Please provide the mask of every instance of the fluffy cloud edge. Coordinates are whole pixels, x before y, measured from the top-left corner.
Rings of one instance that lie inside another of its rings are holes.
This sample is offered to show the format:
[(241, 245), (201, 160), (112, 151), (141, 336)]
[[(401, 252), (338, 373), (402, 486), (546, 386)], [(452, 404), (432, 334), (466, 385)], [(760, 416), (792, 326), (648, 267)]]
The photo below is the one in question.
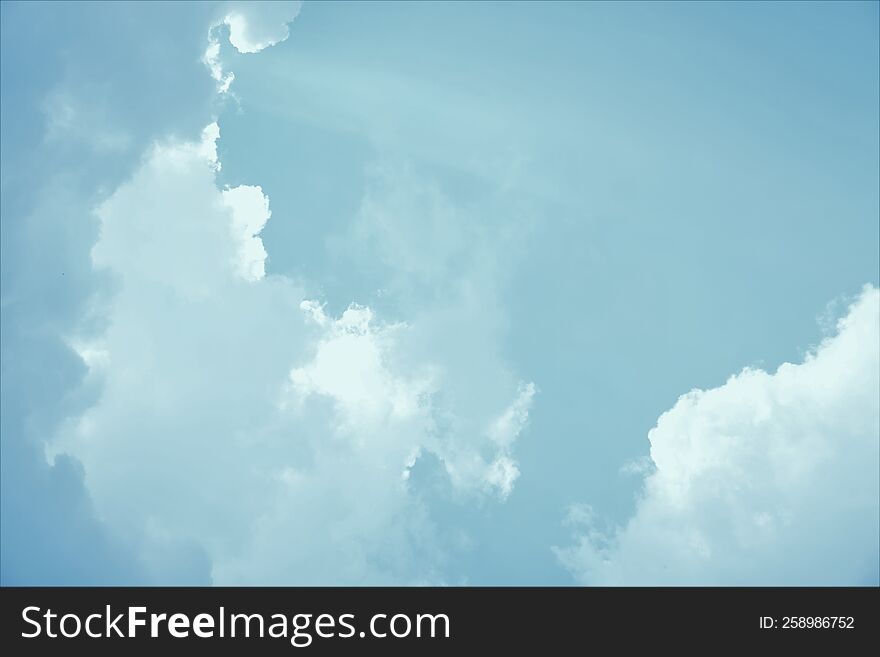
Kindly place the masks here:
[(302, 2), (297, 0), (286, 2), (251, 3), (247, 2), (229, 2), (224, 5), (224, 14), (210, 25), (207, 36), (208, 44), (202, 56), (202, 61), (217, 84), (217, 92), (223, 95), (228, 93), (235, 78), (234, 73), (225, 71), (221, 57), (221, 45), (220, 32), (222, 28), (228, 29), (228, 41), (241, 54), (254, 54), (286, 40), (289, 35), (289, 24), (297, 18), (302, 8)]
[(604, 531), (590, 505), (573, 505), (564, 523), (574, 529), (574, 546), (552, 548), (560, 562), (582, 584), (877, 584), (880, 519), (880, 290), (868, 284), (838, 322), (836, 330), (798, 364), (784, 363), (773, 374), (748, 367), (715, 389), (689, 391), (648, 432), (654, 469), (638, 468), (646, 475), (634, 515), (622, 526)]

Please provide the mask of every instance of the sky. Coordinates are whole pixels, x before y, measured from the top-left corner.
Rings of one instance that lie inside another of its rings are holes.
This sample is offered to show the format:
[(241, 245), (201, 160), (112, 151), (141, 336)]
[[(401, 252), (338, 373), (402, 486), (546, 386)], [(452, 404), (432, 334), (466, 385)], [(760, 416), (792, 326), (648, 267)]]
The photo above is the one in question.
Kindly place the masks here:
[(13, 584), (622, 585), (879, 585), (880, 570), (880, 4), (875, 2), (695, 3), (426, 3), (344, 2), (54, 3), (0, 2), (0, 185), (2, 352), (0, 583)]

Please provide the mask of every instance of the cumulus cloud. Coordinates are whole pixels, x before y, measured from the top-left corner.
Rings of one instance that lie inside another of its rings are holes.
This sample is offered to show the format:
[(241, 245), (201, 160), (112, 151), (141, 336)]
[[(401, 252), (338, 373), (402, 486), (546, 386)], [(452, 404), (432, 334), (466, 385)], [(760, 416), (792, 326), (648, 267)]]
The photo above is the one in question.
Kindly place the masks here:
[(229, 10), (223, 20), (229, 27), (229, 42), (241, 53), (255, 53), (287, 39), (289, 35), (288, 24), (298, 16), (301, 10), (302, 2), (298, 1), (278, 1), (261, 3), (257, 6), (250, 2), (229, 2)]
[[(385, 158), (366, 167), (366, 188), (357, 214), (340, 241), (350, 249), (353, 260), (374, 276), (397, 311), (406, 314), (408, 330), (400, 334), (398, 352), (432, 355), (436, 371), (432, 374), (445, 382), (432, 398), (470, 411), (449, 416), (441, 406), (434, 409), (434, 442), (419, 452), (415, 459), (439, 457), (445, 472), (458, 490), (481, 490), (505, 500), (521, 472), (514, 456), (515, 443), (525, 426), (537, 389), (534, 384), (518, 379), (501, 356), (499, 346), (507, 329), (503, 296), (505, 283), (531, 225), (514, 193), (497, 194), (497, 188), (490, 186), (487, 193), (465, 202), (451, 198), (439, 181), (404, 160)], [(484, 444), (480, 450), (471, 449), (475, 439)], [(491, 417), (483, 414), (488, 408), (495, 409)]]
[[(75, 262), (62, 262), (65, 280), (102, 281), (82, 292), (76, 321), (64, 322), (56, 348), (66, 358), (47, 360), (52, 371), (71, 369), (62, 397), (76, 398), (41, 424), (20, 459), (6, 447), (12, 394), (4, 393), (3, 526), (23, 539), (3, 545), (4, 582), (11, 563), (19, 581), (202, 583), (422, 584), (461, 580), (449, 556), (468, 542), (433, 513), (439, 494), (480, 505), (508, 497), (519, 473), (515, 446), (526, 425), (535, 388), (512, 373), (497, 351), (501, 320), (491, 242), (449, 239), (473, 218), (414, 175), (394, 176), (366, 191), (357, 225), (377, 249), (363, 248), (364, 257), (388, 262), (395, 291), (426, 254), (440, 253), (438, 264), (418, 271), (418, 283), (435, 291), (418, 304), (414, 293), (392, 313), (354, 303), (340, 313), (327, 312), (320, 283), (271, 274), (261, 233), (272, 215), (268, 196), (258, 184), (218, 187), (220, 125), (212, 121), (195, 140), (168, 139), (151, 145), (138, 163), (125, 167), (98, 192), (104, 200), (91, 214), (99, 234), (72, 228), (70, 236), (49, 222), (40, 248), (55, 240), (77, 245)], [(233, 77), (223, 62), (225, 39), (240, 53), (252, 53), (284, 40), (299, 3), (227, 3), (211, 24), (204, 60), (221, 93), (229, 92)], [(28, 528), (27, 509), (8, 493), (31, 475), (14, 474), (25, 461), (37, 464), (47, 494), (40, 498), (52, 517), (69, 517), (71, 525)], [(46, 101), (50, 146), (66, 140), (89, 108), (60, 93)], [(431, 229), (438, 238), (451, 217), (442, 252), (418, 236), (425, 203), (435, 203)], [(151, 134), (189, 134), (191, 121), (141, 133), (120, 150), (142, 149)], [(425, 464), (436, 465), (444, 485), (435, 490), (409, 474)], [(65, 573), (62, 542), (78, 552), (85, 566), (75, 577)], [(46, 387), (43, 360), (24, 357), (35, 371), (30, 389)], [(63, 307), (69, 297), (30, 293), (31, 302)], [(32, 566), (33, 545), (55, 536)], [(45, 217), (63, 216), (71, 204), (59, 201)], [(457, 270), (445, 263), (458, 259), (481, 264)], [(403, 257), (400, 270), (390, 256), (396, 248)], [(46, 417), (47, 407), (38, 407), (28, 417)], [(104, 566), (94, 567), (87, 555), (98, 555)], [(49, 290), (59, 289), (54, 270)], [(40, 343), (31, 352), (47, 353)]]
[(51, 459), (73, 454), (84, 467), (86, 484), (98, 514), (115, 535), (128, 536), (156, 581), (170, 581), (183, 553), (210, 564), (214, 583), (418, 583), (446, 581), (456, 573), (448, 568), (442, 529), (435, 526), (428, 503), (405, 474), (424, 453), (439, 458), (457, 495), (505, 498), (519, 472), (513, 457), (514, 443), (524, 428), (535, 389), (496, 369), (478, 398), (460, 383), (474, 378), (474, 370), (438, 361), (445, 353), (429, 315), (415, 315), (412, 321), (382, 321), (371, 308), (354, 304), (336, 318), (307, 295), (307, 284), (265, 272), (266, 251), (258, 236), (270, 216), (269, 201), (259, 186), (217, 187), (217, 123), (211, 123), (198, 141), (168, 141), (152, 146), (134, 175), (97, 208), (101, 234), (92, 251), (93, 265), (112, 280), (113, 294), (92, 309), (105, 328), (97, 337), (72, 335), (69, 341), (87, 369), (87, 384), (100, 391), (96, 403), (62, 423), (48, 451)]
[[(3, 59), (2, 230), (2, 302), (2, 348), (0, 386), (0, 489), (0, 580), (4, 584), (145, 584), (154, 582), (134, 545), (97, 518), (86, 486), (88, 474), (76, 459), (61, 456), (49, 464), (43, 449), (59, 422), (92, 406), (100, 389), (82, 380), (88, 370), (64, 337), (73, 334), (81, 338), (103, 329), (104, 316), (91, 312), (93, 301), (106, 293), (104, 277), (95, 273), (88, 256), (98, 235), (94, 204), (130, 176), (138, 157), (157, 134), (186, 134), (205, 123), (204, 107), (213, 87), (192, 53), (201, 46), (212, 7), (207, 3), (115, 3), (39, 5), (23, 3), (8, 13), (3, 7)], [(211, 566), (198, 551), (167, 549), (163, 558), (169, 565), (162, 579), (183, 584), (209, 583)], [(87, 340), (74, 340), (95, 368), (101, 367), (101, 352), (86, 349)], [(16, 61), (31, 63), (26, 66), (5, 66)], [(31, 58), (41, 52), (42, 67)], [(13, 32), (26, 38), (6, 39)]]
[(242, 185), (223, 190), (223, 199), (226, 206), (230, 208), (232, 215), (232, 237), (238, 244), (235, 262), (235, 266), (242, 279), (253, 281), (261, 279), (265, 274), (266, 251), (259, 235), (271, 215), (268, 198), (264, 195), (260, 186)]
[[(381, 444), (387, 447), (397, 435), (402, 439), (392, 462), (398, 464), (404, 477), (424, 450), (440, 458), (453, 484), (460, 490), (483, 491), (503, 499), (511, 492), (519, 471), (512, 454), (514, 442), (526, 425), (535, 390), (534, 383), (521, 384), (513, 402), (496, 417), (488, 417), (486, 429), (478, 435), (468, 437), (467, 449), (461, 449), (437, 425), (445, 411), (439, 399), (450, 382), (437, 365), (428, 363), (412, 371), (395, 358), (402, 335), (414, 329), (404, 323), (385, 324), (377, 323), (370, 308), (352, 305), (337, 319), (328, 318), (320, 305), (313, 301), (304, 301), (300, 306), (309, 318), (323, 330), (323, 336), (317, 342), (312, 360), (305, 365), (291, 369), (287, 401), (300, 406), (311, 396), (317, 395), (332, 400), (336, 411), (337, 431), (362, 439), (373, 428), (382, 430)], [(417, 441), (412, 440), (413, 434), (421, 438)]]
[(333, 400), (342, 420), (354, 428), (389, 419), (404, 419), (414, 417), (423, 405), (421, 401), (432, 389), (430, 373), (426, 372), (421, 378), (413, 379), (397, 376), (388, 368), (387, 353), (393, 347), (395, 330), (406, 329), (403, 325), (377, 326), (371, 308), (352, 305), (337, 319), (331, 321), (314, 301), (304, 301), (300, 306), (316, 324), (326, 329), (324, 335), (318, 342), (313, 359), (306, 365), (292, 369), (290, 376), (291, 395), (300, 402), (312, 395), (323, 395)]
[(773, 373), (747, 368), (714, 390), (694, 390), (682, 396), (649, 433), (651, 459), (657, 469), (646, 476), (634, 516), (624, 525), (608, 531), (601, 527), (592, 509), (582, 505), (571, 508), (566, 523), (577, 528), (575, 545), (555, 550), (561, 561), (581, 583), (598, 584), (877, 584), (880, 521), (880, 290), (867, 286), (837, 325), (836, 334), (826, 339), (799, 364), (784, 363)]
[(208, 43), (202, 59), (217, 84), (217, 92), (223, 94), (228, 92), (234, 79), (234, 73), (224, 71), (221, 53), (220, 29), (224, 27), (228, 29), (228, 38), (231, 45), (240, 53), (253, 54), (287, 39), (289, 35), (289, 24), (298, 16), (302, 5), (300, 1), (286, 1), (255, 2), (229, 2), (224, 5), (224, 14), (208, 28)]

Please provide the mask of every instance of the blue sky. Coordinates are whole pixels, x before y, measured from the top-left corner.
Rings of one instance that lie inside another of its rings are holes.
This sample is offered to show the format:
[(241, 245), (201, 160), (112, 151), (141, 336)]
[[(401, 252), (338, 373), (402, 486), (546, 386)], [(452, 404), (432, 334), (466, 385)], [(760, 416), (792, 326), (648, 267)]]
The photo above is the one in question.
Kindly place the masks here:
[(880, 205), (878, 3), (305, 3), (48, 4), (2, 3), (2, 579), (4, 583), (619, 584), (646, 583), (877, 584), (880, 481), (878, 259)]

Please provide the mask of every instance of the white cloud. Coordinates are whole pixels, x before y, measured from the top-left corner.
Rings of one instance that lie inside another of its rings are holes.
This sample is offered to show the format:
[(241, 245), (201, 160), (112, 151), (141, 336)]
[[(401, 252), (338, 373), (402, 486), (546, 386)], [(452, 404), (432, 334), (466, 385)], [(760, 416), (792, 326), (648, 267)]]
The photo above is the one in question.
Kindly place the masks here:
[[(395, 289), (415, 272), (419, 284), (438, 289), (452, 282), (438, 305), (433, 298), (403, 304), (405, 321), (383, 321), (371, 308), (353, 304), (338, 317), (329, 316), (319, 302), (305, 300), (307, 284), (266, 272), (267, 252), (260, 235), (271, 215), (268, 197), (258, 185), (217, 188), (219, 125), (207, 124), (199, 140), (155, 143), (131, 178), (96, 209), (101, 235), (92, 250), (92, 264), (115, 281), (111, 297), (96, 297), (92, 314), (105, 329), (97, 336), (70, 335), (67, 339), (88, 369), (85, 385), (102, 392), (96, 403), (62, 423), (47, 450), (49, 458), (68, 452), (82, 462), (89, 494), (109, 530), (134, 545), (154, 582), (171, 582), (179, 575), (179, 554), (205, 555), (215, 583), (438, 583), (458, 579), (446, 552), (468, 541), (458, 537), (452, 546), (431, 518), (428, 493), (407, 476), (422, 456), (437, 457), (455, 494), (467, 500), (488, 496), (504, 500), (519, 475), (513, 446), (526, 424), (535, 386), (519, 383), (497, 354), (500, 320), (496, 247), (505, 253), (510, 245), (496, 242), (507, 230), (487, 231), (471, 244), (459, 238), (471, 218), (430, 184), (393, 170), (378, 174), (364, 198), (355, 228), (343, 237), (351, 242), (361, 230), (378, 250), (368, 255), (391, 265)], [(300, 3), (227, 3), (210, 27), (203, 59), (221, 94), (229, 93), (234, 77), (223, 62), (223, 30), (238, 53), (254, 53), (286, 39)], [(60, 104), (56, 113), (60, 127), (70, 113)], [(458, 326), (463, 312), (470, 320), (466, 330)], [(431, 239), (420, 237), (430, 225)]]
[(424, 410), (423, 398), (432, 391), (431, 373), (427, 371), (419, 378), (408, 378), (397, 375), (388, 368), (388, 352), (394, 347), (394, 333), (406, 327), (401, 325), (376, 326), (372, 310), (353, 304), (336, 320), (329, 319), (315, 302), (304, 301), (301, 307), (318, 326), (325, 327), (324, 336), (319, 339), (314, 357), (307, 365), (295, 368), (290, 373), (290, 392), (300, 404), (311, 395), (323, 395), (334, 400), (339, 412), (339, 418), (354, 430), (380, 422), (411, 419)]
[(515, 461), (506, 453), (502, 452), (491, 462), (486, 470), (485, 481), (490, 490), (495, 490), (500, 495), (501, 499), (505, 499), (511, 492), (516, 479), (520, 476), (520, 471)]
[(221, 55), (221, 43), (218, 30), (225, 26), (228, 30), (229, 43), (239, 52), (248, 54), (257, 53), (287, 39), (289, 35), (289, 23), (296, 19), (301, 9), (302, 3), (298, 1), (271, 1), (267, 2), (228, 2), (223, 5), (225, 14), (208, 28), (208, 43), (202, 59), (217, 84), (218, 93), (224, 94), (228, 92), (234, 79), (234, 73), (224, 71)]
[[(434, 365), (423, 366), (419, 371), (406, 372), (393, 365), (403, 334), (413, 328), (401, 323), (386, 325), (377, 324), (369, 308), (352, 305), (337, 319), (328, 318), (320, 305), (313, 301), (304, 301), (301, 305), (303, 312), (324, 331), (310, 363), (291, 370), (287, 403), (291, 400), (299, 407), (311, 396), (319, 395), (333, 400), (337, 414), (337, 431), (359, 441), (371, 439), (364, 434), (375, 428), (383, 433), (382, 437), (372, 436), (388, 447), (395, 439), (400, 441), (393, 464), (405, 475), (425, 449), (441, 459), (454, 486), (461, 491), (486, 492), (506, 499), (520, 473), (512, 454), (513, 444), (526, 425), (535, 390), (534, 383), (520, 384), (515, 400), (498, 416), (491, 419), (481, 434), (468, 437), (465, 445), (458, 446), (451, 436), (442, 436), (437, 430), (438, 419), (446, 411), (437, 404), (445, 386), (455, 385)], [(484, 449), (492, 451), (492, 460), (486, 460), (480, 453)]]
[(260, 3), (244, 2), (229, 2), (229, 11), (223, 20), (229, 27), (229, 41), (240, 53), (256, 53), (287, 39), (289, 35), (288, 24), (297, 18), (301, 10), (302, 2), (277, 1)]
[[(174, 554), (194, 549), (211, 561), (214, 583), (437, 583), (457, 576), (447, 568), (445, 538), (405, 474), (423, 452), (437, 455), (448, 472), (454, 489), (465, 496), (507, 496), (518, 473), (512, 447), (526, 422), (534, 386), (520, 386), (494, 359), (448, 358), (457, 348), (442, 341), (447, 314), (415, 313), (412, 322), (383, 322), (368, 307), (352, 305), (338, 317), (328, 316), (319, 302), (305, 301), (305, 286), (282, 276), (264, 274), (265, 250), (258, 236), (270, 215), (268, 199), (256, 185), (223, 190), (217, 187), (219, 126), (212, 122), (195, 142), (170, 141), (152, 146), (133, 176), (99, 206), (100, 236), (92, 251), (93, 264), (114, 280), (112, 297), (95, 301), (93, 312), (105, 328), (96, 340), (72, 335), (69, 340), (89, 369), (88, 384), (102, 391), (94, 406), (64, 422), (54, 438), (49, 453), (71, 453), (84, 465), (86, 484), (99, 516), (115, 534), (129, 537), (159, 583), (175, 573)], [(473, 330), (476, 347), (463, 340), (465, 348), (485, 352), (486, 333)]]
[(222, 61), (220, 57), (221, 51), (221, 45), (219, 39), (215, 33), (215, 25), (209, 29), (208, 38), (208, 44), (202, 58), (203, 62), (208, 69), (212, 77), (217, 83), (217, 93), (224, 94), (228, 93), (235, 76), (233, 72), (224, 72)]
[(267, 254), (259, 234), (270, 217), (269, 200), (263, 193), (260, 186), (240, 185), (223, 191), (223, 200), (232, 213), (232, 228), (233, 238), (238, 244), (235, 266), (241, 277), (250, 281), (257, 281), (265, 276), (265, 262)]
[[(506, 329), (504, 305), (500, 298), (507, 275), (529, 229), (529, 221), (522, 214), (516, 193), (496, 195), (497, 189), (491, 186), (486, 195), (461, 204), (449, 197), (438, 182), (404, 161), (384, 160), (368, 167), (366, 188), (358, 213), (341, 241), (352, 249), (352, 258), (381, 270), (383, 291), (408, 313), (407, 330), (399, 335), (398, 351), (430, 358), (436, 367), (432, 376), (443, 384), (432, 398), (434, 439), (418, 457), (430, 452), (439, 458), (456, 490), (482, 490), (503, 500), (509, 495), (520, 472), (514, 456), (515, 441), (524, 428), (536, 390), (534, 384), (517, 379), (500, 356), (498, 347)], [(458, 409), (453, 417), (446, 414), (439, 399)], [(491, 415), (485, 415), (486, 409), (495, 409)], [(483, 446), (473, 450), (475, 441)]]
[(562, 562), (580, 582), (598, 584), (877, 584), (880, 520), (880, 290), (867, 286), (837, 325), (837, 334), (827, 339), (800, 364), (782, 364), (774, 374), (747, 368), (716, 389), (690, 391), (660, 418), (649, 434), (655, 471), (648, 475), (634, 515), (625, 525), (609, 532), (601, 531), (582, 506), (568, 521), (580, 527), (573, 546), (555, 550)]
[(521, 386), (516, 400), (497, 418), (493, 421), (488, 431), (489, 437), (504, 450), (510, 446), (522, 430), (528, 418), (528, 414), (536, 391), (534, 383)]
[(512, 490), (514, 482), (520, 476), (520, 471), (511, 455), (512, 445), (525, 427), (536, 390), (534, 383), (520, 385), (518, 396), (510, 406), (498, 417), (491, 424), (487, 433), (489, 437), (497, 446), (497, 454), (488, 469), (486, 477), (487, 484), (498, 491), (502, 498), (506, 498)]

